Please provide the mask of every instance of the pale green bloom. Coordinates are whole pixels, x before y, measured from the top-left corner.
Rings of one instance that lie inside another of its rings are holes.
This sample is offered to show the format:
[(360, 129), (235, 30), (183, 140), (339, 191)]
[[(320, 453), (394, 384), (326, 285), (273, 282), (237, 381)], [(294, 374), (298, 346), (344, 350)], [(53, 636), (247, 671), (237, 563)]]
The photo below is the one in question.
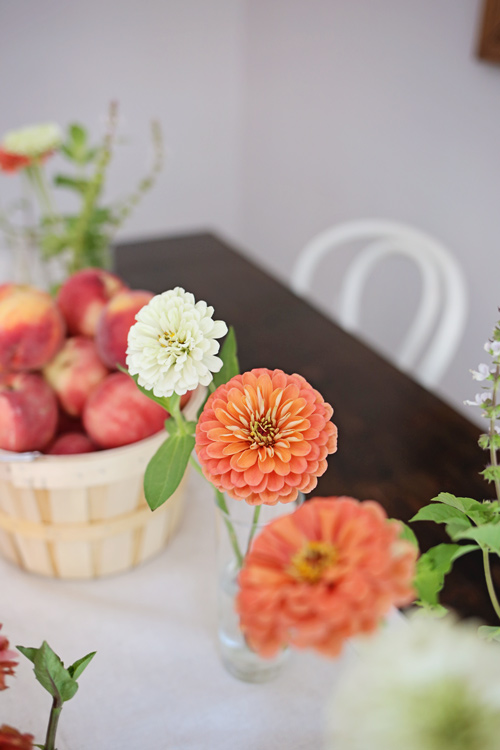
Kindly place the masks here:
[(410, 622), (382, 630), (367, 644), (354, 668), (340, 684), (330, 706), (328, 750), (498, 750), (500, 743), (500, 644), (480, 641), (475, 626), (454, 623), (452, 619), (413, 618)]
[(45, 123), (8, 132), (5, 136), (2, 145), (5, 151), (12, 154), (33, 158), (38, 157), (57, 148), (62, 141), (62, 132), (58, 125), (54, 123)]
[(228, 329), (224, 322), (211, 319), (215, 310), (203, 301), (195, 302), (194, 296), (177, 287), (153, 298), (136, 316), (136, 322), (131, 328), (128, 335), (127, 366), (131, 375), (138, 375), (138, 383), (158, 397), (168, 397), (175, 393), (182, 395), (201, 384), (207, 386), (213, 380), (213, 374), (221, 369), (222, 361), (217, 355), (220, 345), (216, 340), (226, 334)]

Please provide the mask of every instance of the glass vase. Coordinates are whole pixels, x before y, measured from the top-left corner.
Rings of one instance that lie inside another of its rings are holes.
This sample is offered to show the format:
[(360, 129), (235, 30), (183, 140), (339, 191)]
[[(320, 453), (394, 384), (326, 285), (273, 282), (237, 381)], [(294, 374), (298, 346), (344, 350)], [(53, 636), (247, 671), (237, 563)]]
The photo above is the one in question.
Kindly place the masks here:
[(230, 674), (245, 682), (260, 683), (270, 681), (278, 675), (288, 658), (290, 652), (286, 647), (276, 656), (270, 659), (261, 657), (249, 647), (239, 625), (239, 617), (235, 608), (235, 603), (238, 592), (238, 576), (244, 558), (250, 548), (253, 541), (267, 524), (277, 517), (293, 512), (303, 498), (291, 503), (272, 506), (251, 506), (243, 501), (237, 501), (224, 496), (223, 507), (217, 507), (217, 584), (218, 644), (222, 663)]

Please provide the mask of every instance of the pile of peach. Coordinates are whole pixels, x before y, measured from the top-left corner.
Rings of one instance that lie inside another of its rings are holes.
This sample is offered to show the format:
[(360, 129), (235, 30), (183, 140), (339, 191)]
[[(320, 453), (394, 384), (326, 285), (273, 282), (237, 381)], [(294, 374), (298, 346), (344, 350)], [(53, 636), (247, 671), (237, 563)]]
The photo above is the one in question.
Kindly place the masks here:
[(127, 336), (136, 314), (154, 295), (150, 292), (130, 289), (115, 275), (100, 269), (86, 269), (70, 277), (60, 289), (56, 301), (47, 293), (35, 288), (8, 283), (0, 286), (0, 449), (17, 452), (40, 451), (51, 454), (85, 453), (136, 442), (161, 430), (167, 415), (163, 408), (143, 395), (129, 376), (117, 371), (117, 365), (125, 365)]

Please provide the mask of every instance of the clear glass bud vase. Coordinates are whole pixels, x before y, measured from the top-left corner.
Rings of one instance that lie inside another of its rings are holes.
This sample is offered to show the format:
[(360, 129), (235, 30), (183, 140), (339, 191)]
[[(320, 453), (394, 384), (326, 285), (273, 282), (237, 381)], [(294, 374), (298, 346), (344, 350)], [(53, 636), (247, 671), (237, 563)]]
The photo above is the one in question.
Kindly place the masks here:
[(293, 512), (302, 500), (287, 504), (278, 504), (274, 506), (259, 506), (256, 514), (256, 506), (250, 506), (243, 501), (236, 501), (224, 495), (227, 511), (217, 507), (217, 564), (218, 644), (222, 662), (229, 673), (243, 681), (257, 683), (268, 682), (278, 675), (289, 657), (289, 651), (286, 647), (277, 655), (270, 659), (261, 657), (249, 647), (241, 630), (235, 604), (238, 593), (238, 577), (244, 558), (251, 546), (252, 542), (267, 524), (277, 517)]

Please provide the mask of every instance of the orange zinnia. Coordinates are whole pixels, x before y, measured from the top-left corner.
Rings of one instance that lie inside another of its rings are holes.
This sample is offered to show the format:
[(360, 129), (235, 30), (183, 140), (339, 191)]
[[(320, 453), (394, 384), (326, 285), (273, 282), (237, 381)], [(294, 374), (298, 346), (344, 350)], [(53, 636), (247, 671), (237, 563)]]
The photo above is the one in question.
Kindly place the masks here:
[(208, 400), (198, 422), (196, 433), (196, 450), (205, 475), (218, 489), (237, 499), (242, 499), (251, 505), (285, 503), (295, 500), (299, 491), (306, 493), (312, 490), (327, 467), (326, 457), (337, 448), (337, 429), (330, 419), (334, 410), (300, 374), (288, 375), (280, 370), (255, 369), (234, 377), (215, 391)]
[(4, 724), (5, 725), (0, 726), (0, 750), (32, 750), (33, 748), (34, 736), (30, 734), (22, 734), (16, 729)]
[(264, 657), (272, 657), (285, 645), (290, 644), (300, 648), (311, 647), (329, 656), (338, 656), (346, 639), (358, 634), (372, 632), (392, 607), (410, 603), (415, 598), (412, 586), (417, 550), (410, 542), (400, 539), (400, 523), (388, 520), (382, 507), (374, 501), (360, 502), (348, 497), (314, 498), (293, 513), (271, 522), (255, 540), (239, 575), (240, 590), (236, 605), (242, 631), (250, 647)]

